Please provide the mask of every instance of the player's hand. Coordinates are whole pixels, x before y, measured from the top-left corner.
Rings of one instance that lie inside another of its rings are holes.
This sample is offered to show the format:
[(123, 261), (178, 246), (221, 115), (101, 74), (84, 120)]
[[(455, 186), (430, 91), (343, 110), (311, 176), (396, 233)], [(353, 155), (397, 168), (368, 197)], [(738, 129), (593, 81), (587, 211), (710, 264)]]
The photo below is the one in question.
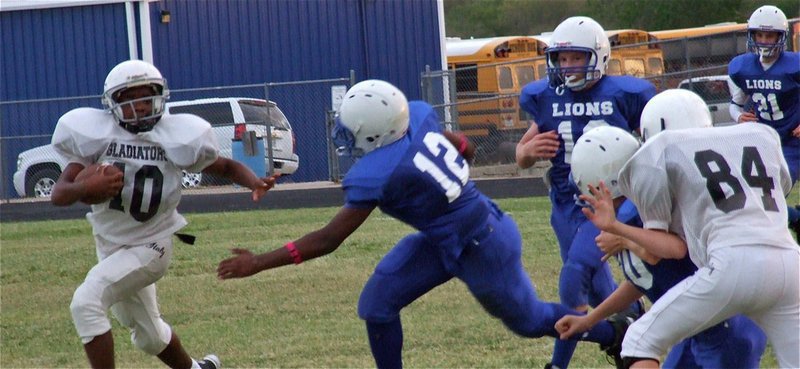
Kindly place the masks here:
[(595, 239), (599, 249), (605, 253), (601, 260), (605, 261), (612, 256), (617, 254), (624, 249), (624, 245), (622, 241), (622, 237), (605, 231), (601, 231), (599, 235)]
[(738, 119), (738, 123), (751, 122), (755, 122), (758, 120), (757, 119), (754, 113), (750, 112), (745, 112), (740, 115)]
[(800, 137), (800, 125), (799, 125), (791, 132), (792, 136), (796, 137)]
[(587, 202), (592, 208), (582, 208), (582, 211), (587, 218), (601, 230), (608, 231), (616, 221), (616, 216), (614, 207), (610, 192), (603, 181), (601, 181), (599, 189), (591, 185), (587, 186), (591, 195), (582, 194), (579, 198)]
[(258, 272), (255, 255), (247, 249), (234, 248), (230, 251), (237, 256), (221, 261), (217, 269), (217, 274), (219, 279), (227, 279), (248, 277)]
[(105, 165), (97, 168), (101, 175), (91, 175), (82, 181), (86, 193), (98, 194), (102, 194), (102, 196), (98, 195), (98, 197), (109, 198), (116, 196), (120, 192), (124, 185), (123, 179), (124, 175), (121, 171), (112, 175), (105, 175), (109, 167)]
[(587, 316), (570, 315), (566, 315), (557, 321), (554, 327), (560, 335), (559, 339), (566, 340), (578, 334), (588, 331), (591, 327), (589, 324), (589, 320)]
[(269, 177), (260, 178), (259, 181), (249, 188), (253, 189), (252, 190), (252, 197), (253, 201), (258, 201), (271, 189), (275, 186), (277, 178), (278, 178), (282, 175), (279, 172)]
[(527, 156), (531, 156), (537, 159), (549, 159), (554, 158), (560, 145), (556, 131), (549, 131), (537, 134), (536, 134), (531, 140), (524, 144), (524, 154)]

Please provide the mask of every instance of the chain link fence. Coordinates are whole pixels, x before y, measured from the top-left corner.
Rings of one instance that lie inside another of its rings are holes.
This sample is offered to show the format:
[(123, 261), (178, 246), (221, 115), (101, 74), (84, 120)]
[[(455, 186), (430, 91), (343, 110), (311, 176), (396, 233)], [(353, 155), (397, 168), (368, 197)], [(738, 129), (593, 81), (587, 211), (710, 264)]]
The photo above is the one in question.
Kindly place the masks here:
[[(520, 89), (533, 79), (546, 78), (546, 62), (544, 56), (511, 61), (480, 65), (472, 65), (441, 71), (426, 70), (421, 76), (422, 98), (431, 103), (441, 116), (443, 125), (463, 131), (477, 144), (475, 166), (495, 166), (514, 163), (515, 148), (518, 141), (531, 124), (530, 118), (518, 105)], [(608, 75), (627, 74), (646, 79), (652, 82), (659, 92), (671, 88), (685, 88), (697, 92), (709, 105), (716, 125), (732, 124), (728, 109), (730, 95), (727, 84), (727, 65), (732, 58), (746, 51), (746, 32), (738, 31), (705, 36), (682, 38), (663, 41), (656, 41), (612, 47), (612, 59), (617, 55), (619, 60), (609, 63)]]
[[(339, 181), (353, 163), (351, 158), (337, 156), (329, 135), (334, 119), (335, 101), (355, 82), (352, 70), (349, 76), (335, 79), (172, 90), (168, 113), (191, 113), (202, 117), (211, 123), (220, 145), (221, 155), (241, 161), (260, 175), (282, 172), (281, 182)], [(530, 125), (530, 118), (519, 106), (519, 90), (533, 79), (545, 78), (545, 57), (536, 58), (439, 71), (428, 69), (421, 74), (420, 86), (423, 99), (432, 104), (439, 114), (446, 129), (464, 131), (478, 146), (475, 167), (490, 168), (514, 164), (515, 145)], [(0, 102), (0, 195), (3, 199), (47, 197), (65, 164), (49, 145), (58, 118), (67, 111), (79, 107), (102, 108), (99, 95), (63, 98)], [(609, 74), (627, 73), (650, 80), (660, 91), (669, 88), (686, 88), (695, 91), (708, 102), (716, 124), (730, 124), (727, 102), (731, 101), (726, 82), (727, 64), (731, 58), (746, 51), (744, 31), (615, 47), (611, 53), (624, 54), (626, 49), (647, 45), (648, 53), (658, 50), (664, 63), (655, 64), (644, 59), (611, 66)], [(232, 185), (221, 179), (197, 173), (185, 173), (183, 186), (201, 191)], [(486, 77), (495, 78), (496, 92), (483, 92), (478, 87)]]
[[(306, 182), (338, 180), (341, 176), (331, 170), (331, 163), (337, 159), (329, 146), (329, 129), (334, 105), (354, 82), (354, 74), (352, 70), (349, 77), (319, 80), (171, 90), (166, 114), (194, 114), (210, 122), (220, 148), (220, 155), (242, 162), (261, 177), (278, 172), (283, 174), (278, 182)], [(102, 108), (100, 96), (80, 97), (0, 102), (0, 193), (4, 200), (19, 198), (48, 198), (56, 180), (67, 163), (50, 146), (53, 131), (60, 116), (70, 110), (80, 107)], [(184, 173), (183, 187), (201, 192), (233, 185), (229, 181), (200, 173)]]

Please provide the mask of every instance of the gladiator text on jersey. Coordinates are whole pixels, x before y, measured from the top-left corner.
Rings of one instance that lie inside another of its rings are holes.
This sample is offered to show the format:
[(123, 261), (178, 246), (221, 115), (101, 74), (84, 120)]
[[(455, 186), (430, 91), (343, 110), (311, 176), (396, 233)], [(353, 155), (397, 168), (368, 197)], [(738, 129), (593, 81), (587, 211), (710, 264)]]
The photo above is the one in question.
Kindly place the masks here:
[(121, 158), (152, 161), (167, 161), (165, 150), (159, 146), (152, 145), (146, 146), (131, 145), (122, 143), (113, 142), (109, 144), (106, 152), (106, 156), (117, 158)]

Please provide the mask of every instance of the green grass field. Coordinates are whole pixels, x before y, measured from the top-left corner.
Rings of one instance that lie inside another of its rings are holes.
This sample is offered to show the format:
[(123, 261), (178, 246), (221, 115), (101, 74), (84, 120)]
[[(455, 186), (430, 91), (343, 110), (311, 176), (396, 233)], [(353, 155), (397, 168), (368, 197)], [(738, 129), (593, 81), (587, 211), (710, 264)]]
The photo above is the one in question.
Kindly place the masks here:
[[(211, 351), (220, 355), (224, 367), (279, 367), (284, 368), (339, 367), (374, 367), (363, 324), (355, 310), (361, 288), (380, 259), (410, 228), (376, 211), (365, 224), (332, 255), (302, 264), (268, 271), (245, 280), (221, 281), (214, 276), (217, 263), (228, 256), (228, 249), (234, 246), (261, 252), (275, 248), (325, 224), (338, 209), (328, 208), (186, 215), (191, 224), (184, 230), (199, 237), (195, 246), (177, 243), (170, 271), (157, 285), (162, 313), (181, 338), (189, 353), (198, 358)], [(73, 328), (68, 308), (73, 292), (96, 261), (90, 226), (82, 220), (1, 224), (2, 262), (0, 273), (0, 368), (77, 368), (89, 365)], [(460, 281), (454, 280), (436, 289), (404, 310), (402, 318), (405, 332), (404, 362), (407, 367), (428, 368), (480, 367), (484, 368), (543, 367), (551, 356), (552, 338), (526, 339), (515, 336), (482, 310)], [(549, 203), (546, 197), (498, 201), (518, 221), (524, 240), (524, 263), (543, 300), (557, 301), (557, 281), (561, 264), (554, 236), (549, 225)], [(128, 331), (114, 320), (117, 366), (128, 368), (164, 367), (157, 359), (136, 350), (130, 342)], [(581, 343), (571, 367), (613, 367), (593, 343)], [(766, 367), (775, 367), (775, 360), (768, 353), (762, 363)]]

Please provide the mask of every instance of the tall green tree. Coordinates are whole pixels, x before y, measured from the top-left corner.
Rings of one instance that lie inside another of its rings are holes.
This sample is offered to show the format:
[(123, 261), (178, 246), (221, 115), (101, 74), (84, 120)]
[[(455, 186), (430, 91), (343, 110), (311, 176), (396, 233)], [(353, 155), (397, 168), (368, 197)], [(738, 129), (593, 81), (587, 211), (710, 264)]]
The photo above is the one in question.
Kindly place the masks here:
[(445, 0), (446, 35), (453, 37), (487, 37), (513, 35), (531, 35), (551, 31), (565, 18), (577, 15), (591, 16), (608, 29), (638, 28), (649, 31), (693, 27), (723, 22), (745, 22), (752, 12), (759, 7), (766, 4), (774, 5), (782, 9), (789, 18), (800, 17), (800, 8), (797, 0), (585, 0)]

